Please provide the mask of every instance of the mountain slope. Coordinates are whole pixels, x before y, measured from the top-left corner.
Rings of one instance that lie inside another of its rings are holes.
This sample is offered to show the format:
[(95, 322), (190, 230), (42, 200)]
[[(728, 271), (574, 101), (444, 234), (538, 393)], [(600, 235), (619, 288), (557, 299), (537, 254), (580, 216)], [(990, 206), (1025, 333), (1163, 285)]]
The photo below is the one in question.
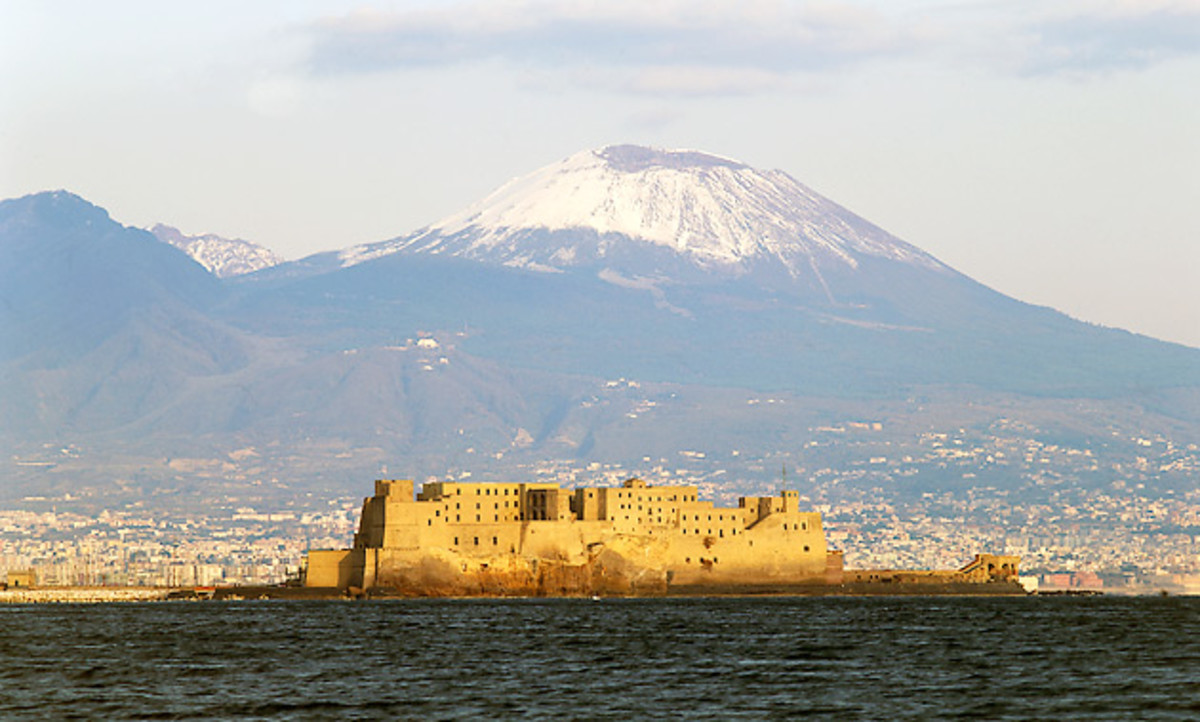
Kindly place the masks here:
[[(844, 306), (817, 302), (813, 298), (766, 290), (741, 278), (722, 283), (684, 284), (574, 271), (551, 274), (437, 256), (396, 254), (266, 291), (248, 293), (232, 306), (231, 321), (255, 332), (303, 335), (328, 348), (362, 348), (389, 344), (424, 330), (466, 331), (460, 346), (467, 352), (523, 368), (593, 376), (850, 397), (903, 395), (920, 385), (952, 384), (1039, 395), (1112, 397), (1144, 390), (1200, 384), (1200, 352), (1123, 332), (1086, 325), (1051, 310), (1022, 304), (957, 276), (932, 282), (919, 269), (888, 269), (889, 286), (859, 289)], [(841, 289), (851, 283), (831, 276)]]
[(148, 233), (113, 222), (107, 212), (70, 193), (60, 191), (37, 194), (0, 203), (0, 364), (0, 389), (6, 404), (0, 426), (25, 436), (54, 435), (69, 431), (110, 430), (138, 419), (171, 400), (192, 377), (224, 372), (247, 362), (245, 334), (211, 317), (208, 312), (227, 295), (221, 283), (183, 252), (163, 244)]
[[(389, 242), (352, 248), (339, 254), (344, 266), (394, 252), (442, 254), (537, 270), (549, 270), (606, 264), (619, 245), (666, 249), (701, 269), (735, 275), (756, 266), (780, 264), (793, 278), (822, 273), (823, 269), (839, 265), (854, 267), (863, 256), (881, 257), (945, 270), (937, 260), (869, 223), (809, 189), (781, 171), (759, 171), (735, 161), (693, 151), (673, 151), (623, 145), (582, 152), (510, 182), (478, 202), (416, 234)], [(560, 234), (577, 231), (574, 240)]]
[(286, 311), (295, 302), (305, 307), (304, 328), (350, 343), (379, 343), (400, 328), (472, 328), (463, 348), (506, 362), (547, 371), (840, 395), (895, 394), (918, 384), (964, 384), (1022, 393), (1108, 396), (1200, 382), (1196, 351), (1074, 321), (1057, 312), (1020, 303), (975, 282), (778, 171), (759, 171), (738, 162), (697, 152), (613, 146), (578, 154), (514, 180), (467, 209), (406, 237), (315, 256), (259, 274), (248, 286), (237, 316), (252, 320), (255, 308), (277, 308), (269, 317), (287, 326), (302, 322)]
[[(67, 193), (45, 194), (0, 204), (0, 349), (1, 438), (15, 490), (136, 478), (149, 489), (187, 477), (199, 486), (226, 489), (270, 479), (356, 494), (362, 477), (388, 464), (416, 477), (456, 468), (485, 475), (526, 474), (549, 458), (637, 467), (650, 455), (664, 464), (683, 450), (711, 451), (710, 472), (760, 480), (780, 453), (814, 468), (861, 463), (861, 449), (827, 441), (821, 430), (854, 418), (880, 419), (898, 445), (938, 427), (1053, 428), (1054, 439), (1101, 452), (1114, 434), (1154, 427), (1178, 449), (1200, 441), (1195, 402), (1200, 384), (1200, 351), (1084, 324), (986, 288), (777, 172), (759, 172), (730, 160), (696, 153), (617, 147), (582, 153), (512, 184), (460, 214), (393, 241), (324, 254), (220, 280), (182, 253)], [(933, 483), (965, 488), (978, 470), (934, 465)], [(1063, 484), (1109, 484), (1107, 465)], [(1013, 489), (1021, 478), (993, 470), (987, 483)], [(46, 457), (44, 449), (82, 449), (76, 462)], [(1111, 463), (1142, 473), (1140, 462), (1121, 449)], [(928, 477), (905, 476), (903, 487), (918, 493)]]
[(182, 250), (218, 277), (223, 278), (247, 274), (277, 265), (282, 262), (282, 258), (269, 249), (258, 244), (240, 239), (228, 239), (212, 234), (194, 236), (184, 235), (179, 229), (159, 223), (148, 230), (161, 241)]
[(30, 353), (49, 352), (51, 358), (65, 359), (95, 347), (122, 325), (135, 309), (188, 309), (196, 311), (209, 307), (226, 294), (220, 283), (182, 252), (161, 243), (144, 231), (126, 227), (111, 220), (107, 212), (68, 192), (56, 191), (0, 202), (0, 331), (5, 341), (0, 350), (0, 359), (10, 359)]

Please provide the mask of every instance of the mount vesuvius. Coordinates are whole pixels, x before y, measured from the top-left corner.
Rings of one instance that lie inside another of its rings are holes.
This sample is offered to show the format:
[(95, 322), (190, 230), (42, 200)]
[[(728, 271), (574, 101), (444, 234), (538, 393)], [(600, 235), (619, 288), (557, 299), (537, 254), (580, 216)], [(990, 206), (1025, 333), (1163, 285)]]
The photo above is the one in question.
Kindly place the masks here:
[[(46, 447), (90, 449), (90, 466), (65, 459), (12, 471), (22, 491), (117, 477), (140, 488), (248, 484), (265, 477), (351, 490), (385, 464), (415, 475), (461, 468), (503, 474), (506, 464), (554, 457), (636, 464), (645, 456), (708, 448), (764, 457), (808, 444), (815, 427), (841, 414), (888, 418), (895, 427), (929, 425), (924, 399), (939, 399), (939, 409), (1002, 405), (1008, 418), (1052, 419), (1061, 432), (1099, 440), (1120, 425), (1154, 424), (1184, 439), (1200, 440), (1200, 351), (1074, 320), (1050, 309), (1030, 306), (987, 288), (813, 191), (781, 171), (761, 171), (718, 155), (627, 146), (584, 151), (513, 181), (455, 215), (398, 238), (316, 255), (242, 276), (216, 280), (186, 255), (67, 193), (42, 194), (0, 203), (4, 415), (1, 429), (12, 459), (29, 460)], [(766, 392), (786, 401), (767, 413), (749, 412), (747, 404)], [(1076, 419), (1062, 410), (1087, 407)]]

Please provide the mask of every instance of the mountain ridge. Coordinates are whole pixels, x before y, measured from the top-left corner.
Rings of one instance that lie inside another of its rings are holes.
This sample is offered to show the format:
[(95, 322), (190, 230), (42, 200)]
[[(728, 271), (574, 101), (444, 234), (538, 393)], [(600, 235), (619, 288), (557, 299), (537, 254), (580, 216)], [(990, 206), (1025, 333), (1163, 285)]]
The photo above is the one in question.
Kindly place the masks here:
[[(952, 418), (979, 420), (978, 402), (1031, 426), (1048, 422), (1100, 449), (1109, 430), (1153, 422), (1185, 442), (1200, 439), (1192, 390), (1200, 388), (1200, 351), (1085, 324), (990, 290), (905, 243), (876, 254), (852, 245), (801, 247), (794, 268), (751, 242), (735, 269), (698, 263), (685, 249), (601, 228), (529, 226), (505, 237), (519, 253), (481, 257), (451, 250), (499, 248), (486, 234), (512, 226), (464, 227), (428, 246), (396, 249), (346, 265), (336, 251), (220, 280), (187, 255), (72, 195), (0, 203), (1, 334), (8, 356), (0, 357), (0, 389), (6, 401), (0, 441), (28, 457), (49, 445), (111, 453), (114, 460), (70, 467), (58, 481), (142, 478), (149, 489), (180, 477), (175, 457), (207, 457), (205, 469), (241, 468), (223, 456), (236, 449), (255, 448), (254, 469), (321, 489), (354, 487), (355, 477), (402, 458), (413, 475), (440, 474), (453, 467), (487, 474), (548, 458), (637, 466), (648, 452), (669, 456), (673, 449), (724, 450), (712, 472), (754, 474), (757, 462), (732, 460), (796, 453), (816, 465), (854, 452), (816, 449), (822, 429), (847, 414), (884, 416), (901, 433)], [(755, 170), (734, 161), (693, 151), (626, 150), (604, 159), (586, 150), (584, 174), (662, 173), (677, 180)], [(904, 243), (861, 219), (835, 215), (833, 225), (891, 245)], [(539, 268), (536, 253), (603, 247), (606, 251)], [(17, 488), (37, 488), (41, 466), (16, 469)], [(237, 479), (200, 475), (209, 483), (237, 486)], [(961, 410), (933, 420), (929, 408)], [(932, 483), (968, 484), (940, 473)], [(922, 480), (905, 477), (903, 489), (919, 489)], [(1086, 418), (1072, 419), (1070, 409), (1087, 407)]]
[(229, 239), (213, 234), (188, 235), (174, 227), (159, 223), (146, 230), (158, 239), (183, 251), (219, 278), (226, 278), (251, 273), (280, 264), (284, 259), (265, 246), (241, 239)]
[[(822, 268), (838, 265), (855, 266), (862, 255), (877, 256), (949, 271), (944, 264), (813, 191), (782, 171), (760, 171), (737, 161), (700, 152), (616, 145), (580, 152), (513, 180), (472, 205), (423, 229), (389, 241), (357, 246), (337, 252), (337, 264), (344, 267), (394, 253), (446, 254), (534, 270), (559, 271), (569, 267), (603, 265), (615, 244), (641, 244), (669, 250), (708, 272), (738, 275), (754, 264), (779, 263), (790, 276), (821, 275)], [(562, 232), (592, 232), (596, 238), (570, 245), (562, 245)], [(559, 242), (539, 245), (537, 239), (548, 236)]]
[(13, 358), (49, 349), (51, 358), (69, 358), (99, 344), (140, 309), (164, 309), (185, 313), (202, 313), (225, 296), (225, 290), (217, 279), (182, 251), (160, 242), (147, 232), (112, 221), (107, 211), (67, 191), (52, 191), (0, 202), (0, 321), (6, 343), (0, 346), (0, 358)]

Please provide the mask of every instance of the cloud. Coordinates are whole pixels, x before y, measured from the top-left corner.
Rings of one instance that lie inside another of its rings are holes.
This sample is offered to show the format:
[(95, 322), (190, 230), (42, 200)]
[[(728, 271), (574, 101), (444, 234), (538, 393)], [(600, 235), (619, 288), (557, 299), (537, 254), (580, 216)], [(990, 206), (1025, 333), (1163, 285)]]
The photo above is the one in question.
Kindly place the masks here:
[(778, 0), (752, 0), (736, 3), (713, 0), (671, 0), (652, 2), (623, 0), (562, 2), (497, 0), (402, 12), (359, 12), (310, 25), (312, 46), (311, 69), (318, 74), (366, 73), (498, 59), (539, 68), (572, 69), (604, 69), (595, 76), (621, 75), (618, 85), (630, 93), (725, 94), (758, 90), (776, 84), (784, 74), (844, 67), (870, 58), (914, 53), (921, 39), (874, 12), (849, 4), (799, 4)]
[(888, 14), (853, 0), (805, 4), (783, 0), (660, 0), (469, 0), (453, 4), (394, 11), (362, 11), (318, 21), (307, 26), (309, 44), (308, 71), (323, 77), (498, 61), (519, 67), (544, 80), (630, 94), (675, 96), (742, 95), (795, 87), (824, 72), (901, 59), (916, 59), (941, 65), (982, 64), (997, 72), (1024, 75), (1087, 75), (1122, 70), (1140, 70), (1174, 58), (1200, 53), (1200, 3), (1196, 0), (1078, 0), (1052, 4), (1030, 0), (975, 0), (932, 5), (902, 1), (886, 6)]
[(1020, 41), (1023, 46), (1020, 69), (1027, 74), (1041, 75), (1062, 73), (1084, 75), (1122, 70), (1141, 70), (1171, 59), (1200, 54), (1200, 2), (1154, 2), (1153, 1), (1110, 3), (1071, 14), (1048, 18), (1027, 24), (1022, 28)]

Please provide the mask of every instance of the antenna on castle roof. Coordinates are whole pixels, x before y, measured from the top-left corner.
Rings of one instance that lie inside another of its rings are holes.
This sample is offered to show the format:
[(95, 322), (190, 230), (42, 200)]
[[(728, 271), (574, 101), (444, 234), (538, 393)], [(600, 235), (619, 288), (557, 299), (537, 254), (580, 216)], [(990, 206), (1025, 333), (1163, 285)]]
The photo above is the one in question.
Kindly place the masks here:
[(787, 486), (786, 481), (786, 473), (787, 475), (786, 467), (786, 463), (781, 465), (781, 486), (780, 491), (785, 491)]

